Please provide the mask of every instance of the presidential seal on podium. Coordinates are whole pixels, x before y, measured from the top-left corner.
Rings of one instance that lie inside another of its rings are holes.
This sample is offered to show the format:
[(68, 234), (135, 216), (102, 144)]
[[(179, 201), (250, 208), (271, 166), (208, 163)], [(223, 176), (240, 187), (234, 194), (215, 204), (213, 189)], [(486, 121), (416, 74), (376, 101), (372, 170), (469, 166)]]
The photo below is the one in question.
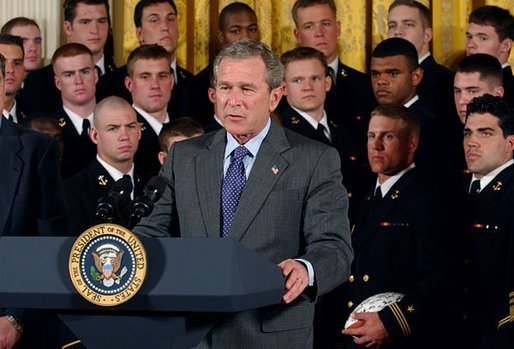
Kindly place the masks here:
[(116, 224), (101, 224), (92, 227), (82, 233), (76, 240), (70, 252), (69, 261), (69, 272), (71, 280), (78, 293), (91, 303), (105, 307), (109, 307), (119, 305), (131, 299), (140, 289), (146, 276), (147, 264), (146, 252), (139, 238), (129, 230)]

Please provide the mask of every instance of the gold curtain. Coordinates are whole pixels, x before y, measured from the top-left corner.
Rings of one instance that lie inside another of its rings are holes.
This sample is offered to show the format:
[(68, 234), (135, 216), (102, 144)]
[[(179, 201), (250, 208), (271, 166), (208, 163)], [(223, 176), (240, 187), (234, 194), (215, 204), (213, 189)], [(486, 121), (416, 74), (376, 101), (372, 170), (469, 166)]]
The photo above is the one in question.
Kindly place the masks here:
[[(341, 23), (341, 34), (339, 38), (340, 58), (347, 64), (361, 71), (366, 71), (371, 50), (387, 36), (387, 8), (393, 0), (336, 0), (337, 18)], [(175, 0), (178, 10), (180, 38), (177, 53), (179, 64), (196, 73), (207, 65), (213, 52), (210, 42), (214, 42), (217, 29), (217, 18), (220, 10), (233, 0)], [(432, 9), (434, 34), (432, 51), (437, 61), (450, 67), (464, 54), (465, 32), (469, 13), (475, 8), (484, 4), (500, 6), (514, 13), (514, 0), (419, 0)], [(240, 0), (254, 8), (259, 19), (262, 41), (270, 45), (275, 52), (282, 53), (295, 47), (296, 43), (293, 33), (294, 24), (291, 14), (291, 9), (295, 0)], [(129, 52), (137, 46), (133, 21), (133, 10), (138, 0), (124, 0), (123, 14), (114, 15), (114, 25), (122, 27), (122, 31), (115, 31), (115, 40), (123, 42), (122, 52), (117, 52), (118, 64), (124, 64)], [(514, 53), (509, 60), (514, 67)]]

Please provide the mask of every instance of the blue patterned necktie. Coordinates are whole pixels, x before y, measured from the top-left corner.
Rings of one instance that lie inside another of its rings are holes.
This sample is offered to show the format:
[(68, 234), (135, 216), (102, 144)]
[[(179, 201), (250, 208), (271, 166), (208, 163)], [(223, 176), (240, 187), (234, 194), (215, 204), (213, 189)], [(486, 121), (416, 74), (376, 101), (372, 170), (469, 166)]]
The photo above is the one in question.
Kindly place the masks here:
[(224, 178), (222, 186), (221, 209), (221, 237), (225, 238), (228, 234), (243, 190), (246, 183), (245, 167), (244, 166), (243, 160), (245, 156), (250, 155), (248, 149), (243, 146), (239, 146), (233, 151), (231, 161)]

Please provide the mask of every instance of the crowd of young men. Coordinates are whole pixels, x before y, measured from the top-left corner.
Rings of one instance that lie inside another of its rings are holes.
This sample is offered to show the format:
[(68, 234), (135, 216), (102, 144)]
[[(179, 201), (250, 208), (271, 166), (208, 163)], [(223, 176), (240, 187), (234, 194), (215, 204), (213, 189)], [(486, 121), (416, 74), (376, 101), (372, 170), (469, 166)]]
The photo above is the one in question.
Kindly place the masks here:
[[(0, 32), (0, 105), (4, 106), (0, 122), (0, 191), (0, 235), (76, 235), (102, 221), (95, 215), (97, 202), (120, 178), (129, 181), (132, 200), (152, 176), (161, 175), (167, 187), (152, 213), (133, 229), (139, 235), (157, 237), (215, 237), (235, 239), (277, 264), (285, 276), (283, 304), (234, 314), (217, 323), (196, 348), (512, 348), (514, 344), (514, 221), (511, 208), (514, 201), (514, 77), (507, 61), (514, 41), (514, 17), (505, 8), (482, 6), (470, 13), (466, 35), (466, 54), (454, 72), (436, 62), (429, 51), (433, 36), (430, 10), (414, 0), (393, 0), (387, 13), (388, 37), (373, 48), (368, 75), (340, 62), (337, 41), (342, 32), (333, 0), (296, 0), (291, 10), (298, 47), (279, 56), (261, 43), (257, 15), (249, 5), (236, 1), (224, 7), (219, 15), (218, 54), (215, 60), (195, 76), (177, 64), (178, 12), (174, 0), (140, 0), (134, 8), (134, 22), (140, 46), (130, 53), (125, 66), (115, 68), (108, 43), (110, 22), (108, 0), (65, 0), (63, 28), (67, 42), (54, 52), (50, 64), (41, 68), (41, 29), (35, 21), (21, 16), (6, 22)], [(52, 318), (44, 327), (31, 310), (0, 309), (0, 348), (62, 347), (79, 348), (82, 344)], [(400, 292), (404, 298), (376, 312), (354, 313), (356, 306), (370, 296), (385, 292)], [(358, 320), (355, 326), (343, 329), (348, 316)], [(128, 224), (122, 212), (117, 223)]]

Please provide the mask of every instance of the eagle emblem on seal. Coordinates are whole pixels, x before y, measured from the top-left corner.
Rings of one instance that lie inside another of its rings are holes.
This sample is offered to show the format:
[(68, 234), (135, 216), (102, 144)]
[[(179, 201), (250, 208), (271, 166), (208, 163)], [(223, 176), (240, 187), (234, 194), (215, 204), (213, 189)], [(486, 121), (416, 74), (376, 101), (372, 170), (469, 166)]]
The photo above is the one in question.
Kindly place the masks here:
[(119, 284), (122, 278), (127, 271), (127, 267), (122, 268), (120, 273), (118, 274), (121, 266), (124, 253), (119, 248), (112, 244), (105, 244), (98, 247), (95, 252), (92, 253), (95, 266), (91, 266), (91, 275), (96, 280), (103, 283), (104, 286), (111, 287), (114, 283)]

